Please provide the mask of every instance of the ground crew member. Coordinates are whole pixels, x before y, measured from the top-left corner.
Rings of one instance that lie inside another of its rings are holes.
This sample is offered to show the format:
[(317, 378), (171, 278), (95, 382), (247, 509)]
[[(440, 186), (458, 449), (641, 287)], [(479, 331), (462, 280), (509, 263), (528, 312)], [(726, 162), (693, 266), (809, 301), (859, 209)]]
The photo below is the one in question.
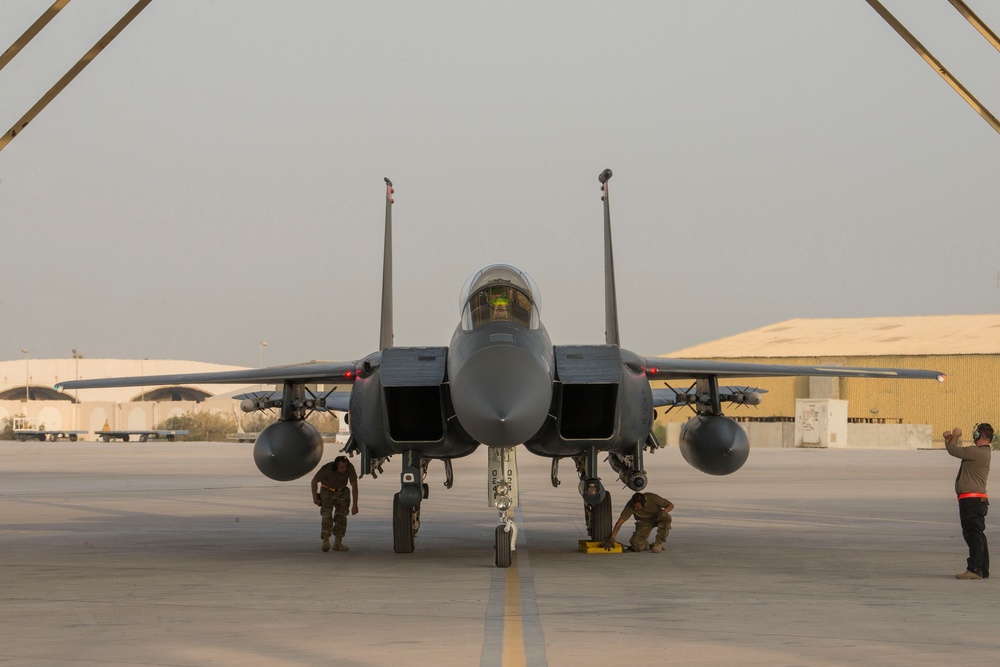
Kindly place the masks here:
[(989, 558), (988, 545), (984, 532), (989, 503), (986, 489), (991, 457), (991, 444), (995, 439), (993, 427), (988, 422), (975, 425), (973, 436), (973, 446), (963, 447), (960, 441), (962, 431), (959, 427), (943, 433), (947, 451), (953, 456), (962, 459), (956, 480), (955, 487), (958, 498), (960, 519), (964, 538), (969, 548), (969, 554), (966, 571), (957, 574), (955, 578), (965, 580), (977, 580), (989, 577)]
[[(631, 550), (635, 552), (649, 550), (655, 553), (661, 552), (670, 530), (672, 519), (669, 513), (674, 507), (673, 503), (654, 493), (635, 493), (624, 508), (611, 533), (605, 540), (603, 544), (606, 548), (611, 548), (615, 545), (618, 531), (629, 517), (635, 516), (635, 530), (630, 540)], [(647, 540), (654, 527), (658, 528), (655, 541), (651, 546)]]
[[(311, 485), (314, 504), (320, 507), (321, 525), (322, 551), (327, 552), (331, 547), (329, 540), (331, 533), (335, 538), (333, 550), (347, 552), (349, 548), (341, 542), (346, 532), (348, 511), (353, 515), (358, 514), (358, 479), (356, 469), (346, 456), (338, 456), (335, 460), (320, 467), (312, 479)], [(352, 492), (349, 497), (347, 487), (349, 482)]]

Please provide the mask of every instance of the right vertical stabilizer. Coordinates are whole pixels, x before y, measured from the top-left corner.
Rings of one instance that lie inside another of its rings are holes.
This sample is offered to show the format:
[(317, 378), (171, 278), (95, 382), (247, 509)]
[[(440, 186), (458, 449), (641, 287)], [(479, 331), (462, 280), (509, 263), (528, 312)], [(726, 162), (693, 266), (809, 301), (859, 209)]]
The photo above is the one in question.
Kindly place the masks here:
[(606, 344), (620, 346), (613, 254), (610, 218), (609, 189), (609, 181), (612, 176), (612, 169), (605, 169), (598, 177), (602, 185), (604, 210), (604, 238), (605, 278)]

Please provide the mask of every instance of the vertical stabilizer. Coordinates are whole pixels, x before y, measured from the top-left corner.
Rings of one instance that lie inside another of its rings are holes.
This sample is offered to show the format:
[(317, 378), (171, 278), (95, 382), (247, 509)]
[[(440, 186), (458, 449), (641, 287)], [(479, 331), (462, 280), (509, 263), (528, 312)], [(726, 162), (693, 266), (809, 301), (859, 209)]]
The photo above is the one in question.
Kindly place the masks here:
[(386, 192), (384, 245), (380, 337), (379, 349), (384, 350), (393, 346), (393, 318), (392, 295), (392, 209), (394, 189), (392, 182), (385, 176)]
[(599, 176), (603, 193), (602, 200), (604, 204), (604, 245), (605, 267), (605, 287), (606, 343), (610, 345), (620, 345), (618, 322), (616, 292), (610, 219), (609, 188), (609, 181), (612, 176), (612, 171), (606, 168)]

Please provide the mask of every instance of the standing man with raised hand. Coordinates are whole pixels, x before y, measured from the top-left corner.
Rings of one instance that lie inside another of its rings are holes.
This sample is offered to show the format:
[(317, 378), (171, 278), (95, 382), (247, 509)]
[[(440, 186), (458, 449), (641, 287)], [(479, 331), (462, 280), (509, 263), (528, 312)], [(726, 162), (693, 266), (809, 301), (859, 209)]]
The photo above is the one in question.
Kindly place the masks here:
[(955, 578), (965, 580), (977, 580), (989, 577), (989, 556), (987, 540), (984, 533), (986, 517), (989, 505), (986, 485), (991, 461), (991, 445), (995, 438), (993, 427), (987, 423), (979, 423), (974, 428), (972, 446), (962, 446), (960, 440), (963, 431), (959, 428), (943, 432), (946, 449), (953, 456), (962, 460), (956, 479), (955, 488), (958, 496), (959, 510), (963, 536), (969, 548), (969, 554), (966, 571), (957, 574)]

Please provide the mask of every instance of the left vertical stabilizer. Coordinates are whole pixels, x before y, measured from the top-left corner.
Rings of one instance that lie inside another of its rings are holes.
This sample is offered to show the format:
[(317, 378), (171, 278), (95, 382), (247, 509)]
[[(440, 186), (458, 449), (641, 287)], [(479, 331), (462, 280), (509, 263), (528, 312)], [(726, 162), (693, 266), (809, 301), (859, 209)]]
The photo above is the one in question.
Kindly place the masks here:
[(392, 211), (394, 188), (389, 178), (385, 177), (386, 191), (384, 245), (380, 337), (379, 349), (384, 350), (393, 346), (393, 315), (392, 292)]

